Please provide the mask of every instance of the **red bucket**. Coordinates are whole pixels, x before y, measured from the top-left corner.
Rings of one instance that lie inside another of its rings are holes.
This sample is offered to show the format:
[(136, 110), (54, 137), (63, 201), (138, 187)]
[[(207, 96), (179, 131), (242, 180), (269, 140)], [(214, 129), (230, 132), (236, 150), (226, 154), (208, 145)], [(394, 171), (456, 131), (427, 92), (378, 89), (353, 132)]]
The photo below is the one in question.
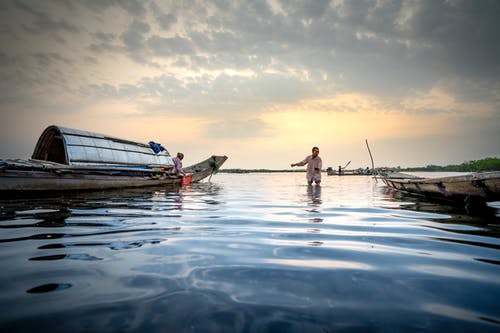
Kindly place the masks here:
[(192, 174), (187, 174), (181, 178), (181, 184), (183, 185), (187, 185), (192, 183)]

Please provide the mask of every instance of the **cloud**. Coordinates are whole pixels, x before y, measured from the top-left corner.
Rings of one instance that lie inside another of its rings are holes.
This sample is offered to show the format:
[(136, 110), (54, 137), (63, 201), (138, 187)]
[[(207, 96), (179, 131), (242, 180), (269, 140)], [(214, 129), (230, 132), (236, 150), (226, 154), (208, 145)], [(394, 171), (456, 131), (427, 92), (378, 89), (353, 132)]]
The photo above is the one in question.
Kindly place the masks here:
[[(13, 7), (18, 10), (23, 22), (22, 26), (25, 31), (36, 34), (51, 32), (77, 32), (78, 28), (74, 25), (70, 23), (64, 18), (57, 18), (51, 15), (55, 14), (50, 10), (46, 12), (35, 7), (29, 5), (21, 1), (12, 1)], [(18, 17), (14, 19), (20, 19)]]
[(93, 54), (115, 53), (121, 51), (115, 44), (117, 37), (114, 33), (106, 33), (99, 31), (98, 32), (90, 34), (92, 41), (88, 47), (89, 51)]
[(204, 137), (215, 139), (236, 139), (261, 138), (270, 136), (269, 129), (265, 122), (257, 118), (249, 119), (241, 119), (229, 116), (225, 119), (208, 123), (204, 133)]
[(59, 62), (63, 62), (67, 64), (71, 63), (68, 59), (55, 52), (51, 52), (47, 53), (37, 53), (32, 56), (36, 59), (38, 65), (43, 67), (52, 65)]
[(424, 1), (415, 3), (414, 7), (407, 10), (407, 15), (403, 22), (401, 29), (405, 36), (412, 39), (428, 45), (432, 48), (432, 55), (437, 57), (438, 64), (445, 73), (458, 73), (466, 77), (477, 76), (497, 77), (500, 72), (500, 65), (498, 61), (500, 54), (500, 46), (494, 40), (499, 38), (500, 24), (497, 18), (500, 13), (500, 3), (493, 1), (476, 2), (472, 1), (451, 1), (445, 2)]
[(145, 48), (145, 34), (150, 31), (150, 26), (145, 23), (140, 21), (134, 20), (130, 25), (126, 31), (122, 34), (121, 39), (124, 44), (125, 48), (130, 56), (135, 60), (140, 62), (144, 61), (143, 57)]
[(117, 5), (121, 7), (128, 13), (133, 17), (141, 17), (145, 15), (147, 11), (146, 10), (144, 3), (146, 3), (144, 1), (136, 0), (121, 0), (117, 2)]
[(167, 31), (170, 30), (177, 21), (177, 19), (174, 14), (168, 13), (166, 14), (162, 14), (157, 17), (156, 16), (156, 20), (159, 25), (162, 29)]
[[(9, 122), (15, 121), (15, 110), (39, 117), (39, 122), (53, 111), (77, 114), (82, 110), (105, 109), (107, 105), (133, 110), (123, 115), (124, 119), (147, 117), (154, 119), (175, 115), (189, 120), (198, 119), (211, 129), (202, 132), (208, 136), (219, 128), (220, 136), (253, 139), (260, 136), (268, 140), (280, 141), (275, 136), (265, 136), (278, 127), (284, 137), (295, 141), (293, 133), (311, 114), (332, 122), (342, 131), (351, 127), (350, 122), (389, 117), (394, 124), (418, 137), (411, 125), (415, 117), (440, 124), (455, 123), (460, 129), (474, 112), (482, 118), (475, 129), (488, 123), (490, 134), (500, 130), (497, 120), (500, 113), (500, 55), (499, 32), (500, 2), (493, 0), (471, 1), (450, 0), (394, 1), (294, 1), (268, 0), (246, 1), (116, 1), (112, 0), (73, 2), (56, 0), (38, 1), (6, 0), (0, 2), (0, 111)], [(322, 129), (322, 139), (327, 140), (330, 126)], [(424, 135), (429, 135), (438, 127), (431, 127)]]
[[(143, 3), (138, 1), (108, 2), (93, 2), (63, 5), (56, 2), (48, 2), (41, 5), (16, 1), (4, 6), (17, 14), (21, 24), (9, 24), (8, 28), (19, 26), (30, 31), (76, 34), (90, 28), (81, 17), (93, 12), (92, 21), (97, 17), (103, 22), (107, 21), (104, 16), (117, 16), (112, 30), (107, 23), (90, 31), (90, 42), (85, 45), (88, 51), (87, 59), (95, 58), (91, 52), (98, 52), (102, 55), (123, 52), (139, 66), (150, 66), (161, 69), (171, 65), (197, 73), (226, 70), (251, 70), (256, 75), (264, 75), (268, 72), (283, 72), (287, 67), (298, 71), (307, 71), (311, 77), (325, 77), (339, 89), (349, 90), (354, 89), (367, 93), (386, 95), (397, 93), (402, 96), (414, 90), (429, 90), (438, 80), (463, 78), (486, 83), (481, 90), (490, 89), (498, 82), (500, 47), (496, 41), (500, 30), (497, 20), (500, 5), (495, 1), (473, 2), (466, 1), (372, 2), (337, 1), (291, 2), (284, 4), (274, 1), (233, 2), (229, 4), (197, 2), (173, 5), (160, 2)], [(78, 16), (74, 23), (69, 23), (64, 13)], [(19, 36), (21, 30), (11, 30)]]
[(179, 36), (177, 36), (170, 38), (164, 38), (157, 36), (152, 36), (148, 41), (148, 46), (152, 51), (154, 55), (159, 56), (167, 56), (165, 57), (180, 55), (190, 55), (194, 54), (194, 49), (190, 40)]
[(226, 116), (237, 112), (242, 116), (270, 108), (273, 105), (292, 104), (314, 96), (316, 87), (312, 82), (284, 75), (270, 74), (251, 77), (234, 74), (205, 75), (182, 78), (171, 75), (163, 75), (144, 79), (133, 84), (121, 84), (117, 85), (103, 84), (94, 84), (85, 89), (85, 95), (96, 100), (103, 99), (128, 101), (147, 113), (181, 112), (187, 116), (192, 116), (200, 113), (206, 116)]

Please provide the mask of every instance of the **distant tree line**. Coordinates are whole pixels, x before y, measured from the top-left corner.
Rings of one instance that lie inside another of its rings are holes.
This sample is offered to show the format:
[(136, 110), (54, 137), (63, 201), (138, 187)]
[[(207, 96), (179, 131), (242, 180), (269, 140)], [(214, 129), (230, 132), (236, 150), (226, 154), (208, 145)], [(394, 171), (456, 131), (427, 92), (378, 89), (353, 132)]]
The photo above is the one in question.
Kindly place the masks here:
[(225, 173), (269, 173), (290, 172), (304, 172), (307, 170), (303, 169), (298, 169), (294, 170), (286, 169), (279, 170), (261, 169), (241, 169), (235, 168), (237, 169), (220, 169), (219, 173), (220, 172)]
[[(476, 160), (465, 162), (461, 164), (457, 165), (448, 165), (446, 166), (430, 165), (423, 167), (398, 168), (399, 170), (406, 171), (448, 171), (467, 172), (490, 171), (500, 171), (500, 158), (489, 157), (480, 160)], [(305, 172), (305, 169), (293, 169), (295, 170), (287, 169), (278, 170), (262, 169), (220, 169), (219, 172), (226, 173), (267, 173), (290, 172)]]
[(406, 171), (452, 171), (467, 172), (490, 171), (500, 171), (500, 158), (489, 157), (479, 160), (474, 160), (462, 163), (463, 164), (455, 165), (440, 166), (434, 165), (428, 165), (424, 167), (415, 167), (400, 169)]

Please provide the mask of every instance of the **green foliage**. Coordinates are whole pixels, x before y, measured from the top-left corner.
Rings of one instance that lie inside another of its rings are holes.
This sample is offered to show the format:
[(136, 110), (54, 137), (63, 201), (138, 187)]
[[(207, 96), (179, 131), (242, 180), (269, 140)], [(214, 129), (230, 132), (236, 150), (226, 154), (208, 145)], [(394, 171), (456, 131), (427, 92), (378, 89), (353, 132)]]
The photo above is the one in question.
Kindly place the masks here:
[(491, 158), (486, 158), (481, 160), (475, 161), (471, 161), (463, 163), (459, 166), (460, 171), (487, 171), (500, 170), (500, 158), (493, 158), (489, 157)]
[(500, 158), (490, 157), (479, 160), (476, 160), (465, 162), (459, 165), (449, 165), (445, 166), (429, 165), (425, 167), (406, 168), (405, 171), (454, 171), (467, 172), (490, 171), (495, 171), (500, 170)]

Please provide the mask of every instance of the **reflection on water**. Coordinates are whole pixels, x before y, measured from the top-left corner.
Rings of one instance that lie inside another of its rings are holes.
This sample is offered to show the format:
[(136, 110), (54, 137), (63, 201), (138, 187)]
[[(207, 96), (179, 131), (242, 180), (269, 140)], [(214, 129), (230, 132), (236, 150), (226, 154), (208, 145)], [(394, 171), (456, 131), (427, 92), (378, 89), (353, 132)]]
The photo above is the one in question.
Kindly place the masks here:
[(321, 198), (321, 186), (319, 185), (308, 185), (307, 188), (307, 195), (311, 204), (315, 205), (319, 205), (322, 203)]
[(0, 257), (2, 261), (0, 307), (0, 331), (103, 332), (272, 332), (407, 331), (436, 332), (444, 330), (455, 332), (500, 331), (500, 279), (499, 204), (494, 202), (480, 214), (468, 215), (461, 208), (428, 202), (418, 198), (387, 190), (382, 184), (367, 176), (325, 177), (321, 186), (308, 186), (302, 173), (284, 174), (217, 174), (210, 183), (193, 184), (187, 187), (151, 188), (0, 199)]

